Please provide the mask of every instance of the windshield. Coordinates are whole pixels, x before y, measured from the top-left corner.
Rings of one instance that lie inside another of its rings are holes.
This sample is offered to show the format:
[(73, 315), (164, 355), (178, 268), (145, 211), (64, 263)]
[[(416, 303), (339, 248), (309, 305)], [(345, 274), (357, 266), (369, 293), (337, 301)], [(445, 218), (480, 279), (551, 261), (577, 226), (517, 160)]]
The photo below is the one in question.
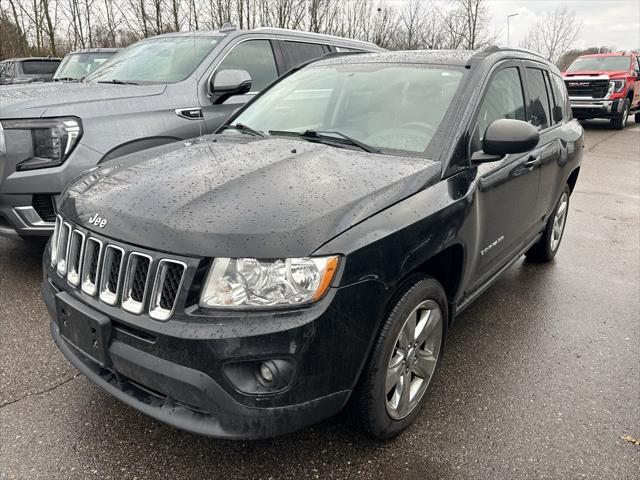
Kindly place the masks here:
[(102, 67), (87, 77), (87, 81), (123, 83), (175, 83), (183, 80), (193, 73), (196, 68), (216, 45), (222, 37), (206, 36), (170, 36), (152, 38), (138, 42), (125, 49), (105, 62)]
[(69, 80), (82, 78), (95, 70), (104, 63), (108, 59), (113, 56), (115, 52), (87, 52), (83, 53), (67, 54), (58, 68), (54, 76), (54, 80), (59, 79)]
[(321, 132), (344, 138), (345, 135), (358, 142), (383, 151), (413, 154), (425, 152), (455, 94), (463, 74), (461, 69), (439, 66), (371, 63), (367, 64), (348, 64), (306, 67), (281, 81), (248, 106), (234, 121), (235, 125), (245, 125), (260, 132), (281, 131), (303, 133), (308, 131)]
[(566, 72), (587, 71), (622, 71), (630, 69), (630, 56), (604, 56), (602, 57), (585, 57), (576, 59), (567, 69)]
[(27, 60), (22, 62), (22, 70), (25, 75), (54, 74), (60, 63), (59, 60)]

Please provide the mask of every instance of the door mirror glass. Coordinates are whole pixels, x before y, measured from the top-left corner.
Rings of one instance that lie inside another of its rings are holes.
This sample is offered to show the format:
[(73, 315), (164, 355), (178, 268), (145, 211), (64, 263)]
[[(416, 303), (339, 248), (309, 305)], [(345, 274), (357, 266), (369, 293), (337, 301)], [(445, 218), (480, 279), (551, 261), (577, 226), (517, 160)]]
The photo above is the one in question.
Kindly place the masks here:
[(482, 142), (483, 153), (490, 156), (497, 156), (501, 157), (508, 154), (513, 154), (524, 153), (533, 149), (537, 146), (539, 139), (539, 133), (537, 128), (525, 121), (509, 119), (498, 119), (491, 123), (486, 130)]
[(244, 70), (221, 70), (216, 73), (211, 82), (210, 88), (214, 98), (214, 103), (222, 103), (228, 98), (235, 95), (241, 95), (249, 92), (252, 84), (252, 79), (248, 72)]
[(560, 105), (557, 105), (553, 107), (552, 112), (554, 123), (558, 123), (562, 121), (564, 116), (562, 108)]

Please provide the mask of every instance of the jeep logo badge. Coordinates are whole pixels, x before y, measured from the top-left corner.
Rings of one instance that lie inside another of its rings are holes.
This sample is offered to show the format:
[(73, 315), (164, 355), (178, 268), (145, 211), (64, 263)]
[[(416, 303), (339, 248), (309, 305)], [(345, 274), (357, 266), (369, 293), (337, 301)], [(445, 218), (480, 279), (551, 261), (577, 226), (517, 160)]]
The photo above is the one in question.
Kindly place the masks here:
[(107, 220), (100, 217), (98, 213), (95, 214), (95, 215), (89, 218), (89, 223), (100, 228), (104, 228), (107, 223)]

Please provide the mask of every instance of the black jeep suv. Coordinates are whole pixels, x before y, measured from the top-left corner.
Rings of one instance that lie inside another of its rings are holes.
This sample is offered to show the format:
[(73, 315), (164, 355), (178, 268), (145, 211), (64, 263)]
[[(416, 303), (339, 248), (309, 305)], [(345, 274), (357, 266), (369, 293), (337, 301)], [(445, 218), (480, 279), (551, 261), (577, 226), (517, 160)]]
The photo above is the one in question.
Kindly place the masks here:
[[(216, 437), (253, 438), (283, 434), (329, 417), (351, 402), (365, 430), (378, 439), (392, 437), (416, 419), (443, 354), (445, 337), (455, 317), (524, 253), (531, 261), (550, 261), (558, 251), (582, 157), (583, 129), (571, 116), (564, 82), (555, 66), (529, 53), (492, 47), (482, 52), (415, 52), (368, 54), (323, 59), (293, 71), (241, 109), (214, 135), (179, 144), (161, 146), (109, 162), (77, 179), (62, 195), (59, 216), (44, 261), (43, 295), (50, 313), (52, 337), (66, 357), (91, 380), (122, 401), (155, 418), (186, 430)], [(237, 87), (229, 81), (228, 90), (241, 89), (245, 76), (239, 71)]]

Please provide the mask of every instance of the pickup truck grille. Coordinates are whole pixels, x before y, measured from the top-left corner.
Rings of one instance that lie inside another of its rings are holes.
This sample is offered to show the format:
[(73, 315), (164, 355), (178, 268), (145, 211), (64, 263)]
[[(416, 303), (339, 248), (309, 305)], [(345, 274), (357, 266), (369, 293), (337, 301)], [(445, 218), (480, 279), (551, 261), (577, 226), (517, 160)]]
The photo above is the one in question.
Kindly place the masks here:
[(173, 315), (188, 265), (181, 261), (142, 252), (128, 246), (117, 245), (102, 237), (91, 232), (78, 229), (57, 215), (52, 242), (51, 265), (60, 277), (65, 277), (70, 286), (79, 288), (83, 294), (93, 297), (110, 306), (118, 306), (129, 313), (140, 314), (147, 309), (152, 318), (163, 321), (167, 320)]
[(609, 86), (609, 80), (576, 80), (569, 78), (565, 80), (567, 88), (570, 97), (584, 97), (598, 99), (605, 98), (608, 92)]

